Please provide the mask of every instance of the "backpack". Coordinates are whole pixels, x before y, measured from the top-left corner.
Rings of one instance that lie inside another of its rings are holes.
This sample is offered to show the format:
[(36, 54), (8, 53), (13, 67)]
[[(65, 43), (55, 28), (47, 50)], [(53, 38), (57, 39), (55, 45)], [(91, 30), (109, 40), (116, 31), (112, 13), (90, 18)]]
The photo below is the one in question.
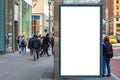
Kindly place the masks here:
[(113, 52), (112, 45), (110, 44), (106, 44), (106, 50), (105, 57), (108, 58), (112, 58), (113, 56)]
[(21, 42), (22, 47), (23, 46), (25, 46), (25, 41), (23, 39)]

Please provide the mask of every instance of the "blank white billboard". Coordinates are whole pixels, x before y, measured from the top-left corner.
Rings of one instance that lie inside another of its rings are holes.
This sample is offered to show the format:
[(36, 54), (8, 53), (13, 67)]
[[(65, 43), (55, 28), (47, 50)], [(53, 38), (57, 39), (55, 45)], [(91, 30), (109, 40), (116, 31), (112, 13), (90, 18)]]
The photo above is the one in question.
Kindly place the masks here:
[(101, 34), (101, 11), (101, 6), (70, 6), (61, 5), (60, 8), (59, 18), (60, 27), (59, 25), (60, 32), (60, 36), (59, 38), (60, 44), (59, 48), (60, 46), (60, 76), (80, 76), (100, 76), (100, 53), (101, 49), (100, 45), (101, 37), (100, 32)]

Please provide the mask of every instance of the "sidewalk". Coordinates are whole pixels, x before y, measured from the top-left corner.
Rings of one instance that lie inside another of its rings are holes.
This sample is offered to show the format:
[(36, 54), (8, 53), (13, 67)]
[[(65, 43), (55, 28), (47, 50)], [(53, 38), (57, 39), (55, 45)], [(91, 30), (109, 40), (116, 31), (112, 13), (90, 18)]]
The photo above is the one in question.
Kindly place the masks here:
[(115, 76), (116, 74), (117, 79), (118, 77), (119, 79), (120, 80), (120, 58), (116, 58), (113, 57), (112, 61), (111, 59), (111, 66), (112, 72)]
[(120, 48), (120, 43), (116, 44), (113, 44), (113, 48), (114, 56), (111, 61), (111, 66), (113, 74), (114, 74), (118, 77), (116, 78), (119, 78), (118, 80), (120, 80)]
[(0, 80), (38, 80), (46, 78), (49, 80), (49, 79), (53, 79), (53, 74), (54, 62), (53, 59), (54, 61), (53, 57), (55, 56), (46, 57), (48, 56), (39, 57), (41, 58), (37, 61), (33, 61), (33, 56), (30, 56), (30, 54), (25, 54), (14, 53), (10, 54), (0, 55)]
[[(53, 74), (54, 64), (53, 57), (55, 56), (46, 57), (48, 56), (40, 57), (41, 58), (37, 61), (33, 61), (33, 56), (31, 56), (28, 54), (21, 54), (17, 53), (14, 53), (10, 54), (0, 55), (0, 80), (56, 80), (54, 79), (53, 78)], [(82, 78), (76, 79), (78, 78), (74, 79), (60, 79), (61, 80), (120, 80), (120, 79), (117, 78), (118, 77), (120, 78), (120, 69), (119, 71), (120, 66), (119, 63), (120, 65), (120, 60), (112, 59), (112, 65), (111, 63), (112, 67), (112, 71), (113, 73), (111, 77), (95, 78)], [(59, 79), (55, 79), (58, 80), (59, 80)]]

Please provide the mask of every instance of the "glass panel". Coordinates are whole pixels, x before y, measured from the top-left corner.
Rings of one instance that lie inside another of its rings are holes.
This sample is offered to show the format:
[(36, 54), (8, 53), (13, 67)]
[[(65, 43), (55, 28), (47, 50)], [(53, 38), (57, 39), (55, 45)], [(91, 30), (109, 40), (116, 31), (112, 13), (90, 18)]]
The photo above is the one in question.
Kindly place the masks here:
[(20, 33), (18, 34), (23, 35), (27, 38), (31, 37), (32, 33), (32, 23), (34, 22), (31, 21), (33, 17), (32, 16), (32, 7), (27, 3), (23, 0), (19, 0), (19, 12), (20, 10), (19, 15), (20, 15), (19, 18), (20, 32)]
[(13, 28), (11, 27), (13, 27), (12, 22), (13, 18), (12, 17), (13, 10), (12, 12), (12, 0), (6, 0), (6, 20), (5, 33), (6, 36), (5, 37), (6, 40), (4, 41), (6, 41), (5, 44), (7, 52), (9, 49), (11, 52), (13, 43), (12, 40), (13, 42), (12, 36), (13, 36), (12, 32)]
[(32, 25), (31, 20), (32, 22), (32, 16), (31, 18), (32, 14), (32, 6), (29, 5), (28, 7), (29, 7), (28, 15), (29, 27), (28, 25), (29, 29), (29, 36), (32, 36)]
[(33, 30), (31, 31), (35, 32), (35, 34), (39, 35), (40, 33), (40, 16), (36, 15), (35, 15), (33, 16), (32, 17), (32, 21), (33, 29), (32, 27)]

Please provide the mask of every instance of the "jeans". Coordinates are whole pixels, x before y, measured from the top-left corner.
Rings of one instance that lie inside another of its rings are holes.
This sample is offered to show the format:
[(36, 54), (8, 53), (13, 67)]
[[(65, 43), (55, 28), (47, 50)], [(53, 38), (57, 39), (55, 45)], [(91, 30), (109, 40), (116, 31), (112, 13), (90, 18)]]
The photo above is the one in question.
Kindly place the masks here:
[(51, 56), (48, 54), (48, 49), (49, 45), (45, 45), (44, 44), (43, 49), (40, 54), (40, 56), (42, 56), (44, 52), (45, 55), (46, 52), (47, 56)]
[[(38, 60), (39, 58), (39, 48), (35, 49), (34, 47), (32, 50), (33, 53), (34, 51)], [(34, 54), (33, 55), (34, 57)]]
[(25, 47), (23, 45), (21, 48), (21, 52), (24, 52), (25, 51)]
[(21, 45), (17, 44), (18, 51), (20, 52), (21, 50), (20, 51), (20, 46)]
[(30, 55), (33, 55), (33, 48), (30, 48)]
[(110, 63), (110, 58), (107, 58), (103, 56), (103, 74), (106, 74), (106, 67), (107, 69), (108, 74), (112, 73), (111, 72)]
[(52, 53), (54, 56), (54, 46), (52, 46)]

